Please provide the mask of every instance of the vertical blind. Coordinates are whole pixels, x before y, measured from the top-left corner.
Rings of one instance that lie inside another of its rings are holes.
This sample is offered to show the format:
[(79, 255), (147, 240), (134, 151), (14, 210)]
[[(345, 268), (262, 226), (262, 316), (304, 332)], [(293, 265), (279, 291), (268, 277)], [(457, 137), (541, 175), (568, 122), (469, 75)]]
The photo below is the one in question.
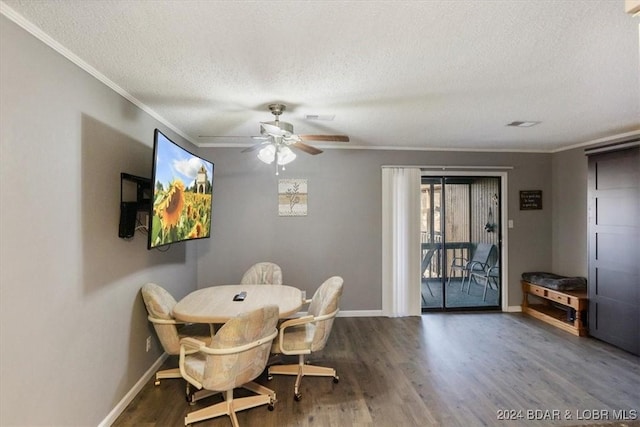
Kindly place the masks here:
[(416, 167), (382, 167), (382, 174), (382, 307), (384, 316), (396, 317), (420, 315), (420, 207), (421, 169)]

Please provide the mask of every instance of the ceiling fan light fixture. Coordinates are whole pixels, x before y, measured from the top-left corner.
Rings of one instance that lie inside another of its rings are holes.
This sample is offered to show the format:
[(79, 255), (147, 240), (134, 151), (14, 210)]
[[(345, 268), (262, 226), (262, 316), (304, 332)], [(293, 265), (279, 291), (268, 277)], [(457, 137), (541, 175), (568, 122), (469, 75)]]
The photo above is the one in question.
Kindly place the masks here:
[(267, 164), (270, 164), (274, 162), (276, 150), (274, 145), (270, 144), (260, 150), (257, 155), (258, 159)]
[(260, 150), (257, 155), (258, 159), (267, 164), (272, 164), (276, 158), (277, 153), (277, 163), (279, 166), (283, 166), (292, 162), (296, 158), (296, 154), (288, 147), (283, 145), (270, 144)]
[(282, 166), (283, 166), (293, 161), (296, 157), (296, 155), (289, 147), (285, 146), (279, 146), (278, 149), (278, 164)]

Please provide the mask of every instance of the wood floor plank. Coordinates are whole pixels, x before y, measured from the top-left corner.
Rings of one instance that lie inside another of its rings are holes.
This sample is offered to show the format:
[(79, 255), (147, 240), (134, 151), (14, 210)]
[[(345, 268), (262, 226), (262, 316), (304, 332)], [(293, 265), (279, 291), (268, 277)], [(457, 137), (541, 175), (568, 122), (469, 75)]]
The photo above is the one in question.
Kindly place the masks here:
[[(580, 338), (518, 313), (484, 313), (432, 313), (410, 318), (337, 318), (326, 349), (310, 358), (312, 363), (336, 368), (340, 377), (340, 383), (334, 384), (330, 378), (304, 377), (301, 388), (302, 401), (293, 401), (294, 376), (276, 376), (269, 382), (264, 374), (257, 381), (277, 391), (278, 401), (273, 412), (263, 406), (240, 412), (237, 417), (242, 426), (278, 427), (295, 426), (374, 426), (378, 427), (431, 426), (570, 426), (609, 423), (624, 411), (630, 419), (623, 425), (640, 426), (640, 358), (592, 338)], [(113, 426), (181, 426), (187, 412), (221, 401), (221, 396), (212, 396), (189, 407), (184, 398), (183, 380), (164, 380), (158, 388), (150, 381), (115, 422)], [(195, 424), (199, 427), (231, 426), (228, 416)], [(510, 411), (523, 418), (499, 420), (500, 411)], [(560, 414), (558, 419), (542, 419), (544, 412)], [(595, 415), (607, 414), (610, 419), (594, 419)]]

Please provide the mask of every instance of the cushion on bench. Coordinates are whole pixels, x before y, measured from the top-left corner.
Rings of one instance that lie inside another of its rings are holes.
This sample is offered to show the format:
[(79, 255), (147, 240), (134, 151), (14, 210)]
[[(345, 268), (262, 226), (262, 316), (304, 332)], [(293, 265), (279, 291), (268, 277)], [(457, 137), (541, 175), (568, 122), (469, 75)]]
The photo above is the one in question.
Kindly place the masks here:
[(586, 290), (587, 280), (583, 277), (567, 277), (545, 272), (526, 272), (522, 274), (522, 280), (526, 281), (533, 284), (559, 291), (582, 290)]

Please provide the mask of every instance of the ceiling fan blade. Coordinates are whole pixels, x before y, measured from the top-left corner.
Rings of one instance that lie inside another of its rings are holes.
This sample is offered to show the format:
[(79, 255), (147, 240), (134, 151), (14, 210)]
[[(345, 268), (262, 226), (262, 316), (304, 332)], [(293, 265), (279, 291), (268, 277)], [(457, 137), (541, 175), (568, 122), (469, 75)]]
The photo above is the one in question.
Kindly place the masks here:
[(284, 142), (290, 145), (291, 144), (302, 141), (301, 139), (298, 135), (294, 134), (289, 134), (288, 136), (284, 136), (283, 138)]
[(259, 143), (258, 143), (251, 146), (241, 151), (242, 153), (254, 151), (259, 148), (269, 143), (269, 141), (264, 141)]
[(318, 154), (322, 153), (323, 151), (319, 149), (301, 142), (297, 142), (293, 144), (291, 144), (291, 146), (299, 149), (309, 154), (315, 155)]
[(345, 142), (349, 142), (349, 137), (345, 135), (298, 135), (302, 141), (328, 141)]
[(280, 128), (280, 127), (273, 125), (269, 123), (261, 122), (261, 125), (264, 131), (265, 132), (270, 135), (274, 136), (283, 137), (290, 137), (291, 133)]

